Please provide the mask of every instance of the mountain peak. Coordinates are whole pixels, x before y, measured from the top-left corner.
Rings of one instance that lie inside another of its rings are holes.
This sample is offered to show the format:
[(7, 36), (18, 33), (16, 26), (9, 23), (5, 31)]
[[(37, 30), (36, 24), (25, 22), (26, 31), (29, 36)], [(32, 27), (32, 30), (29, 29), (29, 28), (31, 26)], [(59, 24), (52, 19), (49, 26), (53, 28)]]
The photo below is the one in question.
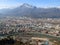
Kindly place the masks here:
[(26, 3), (23, 4), (19, 7), (25, 7), (30, 8), (34, 8), (35, 6), (30, 5)]

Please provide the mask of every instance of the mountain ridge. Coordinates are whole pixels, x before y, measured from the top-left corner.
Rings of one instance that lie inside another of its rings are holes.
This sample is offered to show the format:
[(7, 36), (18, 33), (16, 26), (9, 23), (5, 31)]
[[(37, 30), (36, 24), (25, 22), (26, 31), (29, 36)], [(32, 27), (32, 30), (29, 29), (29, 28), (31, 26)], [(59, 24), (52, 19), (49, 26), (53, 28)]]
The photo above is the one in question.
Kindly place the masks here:
[[(7, 11), (7, 9), (3, 11), (2, 10), (2, 15), (5, 16), (23, 16), (35, 18), (60, 18), (60, 8), (39, 8), (35, 6), (33, 6), (25, 3), (20, 6), (13, 9), (8, 9)], [(0, 12), (1, 14), (1, 10)], [(0, 14), (0, 16), (1, 16), (1, 15)]]

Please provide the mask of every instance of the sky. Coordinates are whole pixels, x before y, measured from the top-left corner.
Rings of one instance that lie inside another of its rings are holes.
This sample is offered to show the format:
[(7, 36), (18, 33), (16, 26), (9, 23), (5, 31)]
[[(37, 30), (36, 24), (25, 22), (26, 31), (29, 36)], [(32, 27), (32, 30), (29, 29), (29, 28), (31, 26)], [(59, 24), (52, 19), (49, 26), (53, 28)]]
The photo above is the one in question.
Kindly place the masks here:
[(54, 7), (56, 7), (60, 8), (60, 0), (0, 0), (0, 9), (3, 8), (14, 8), (23, 4), (24, 3), (25, 3), (35, 6), (45, 8)]

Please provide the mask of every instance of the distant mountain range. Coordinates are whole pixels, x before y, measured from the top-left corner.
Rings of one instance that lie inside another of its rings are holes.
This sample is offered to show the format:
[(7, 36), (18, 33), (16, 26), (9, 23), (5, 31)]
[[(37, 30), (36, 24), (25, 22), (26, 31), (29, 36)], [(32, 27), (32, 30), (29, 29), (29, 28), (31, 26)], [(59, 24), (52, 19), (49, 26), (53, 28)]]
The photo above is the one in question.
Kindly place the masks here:
[(35, 18), (60, 18), (60, 8), (39, 8), (35, 6), (33, 6), (25, 3), (20, 6), (13, 9), (0, 9), (0, 16), (22, 16)]

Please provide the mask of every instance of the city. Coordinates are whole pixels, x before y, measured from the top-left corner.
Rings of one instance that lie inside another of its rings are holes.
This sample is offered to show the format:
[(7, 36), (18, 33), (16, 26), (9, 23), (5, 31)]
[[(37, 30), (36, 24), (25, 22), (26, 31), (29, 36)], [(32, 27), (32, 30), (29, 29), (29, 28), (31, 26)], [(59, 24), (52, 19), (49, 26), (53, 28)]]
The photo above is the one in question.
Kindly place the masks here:
[[(7, 38), (7, 36), (10, 36), (13, 37), (14, 40), (20, 41), (21, 38), (23, 42), (29, 41), (28, 40), (31, 41), (30, 43), (34, 45), (39, 45), (39, 44), (41, 45), (46, 43), (46, 41), (49, 42), (49, 43), (47, 43), (46, 45), (53, 45), (54, 44), (54, 42), (58, 42), (59, 41), (60, 42), (59, 40), (60, 40), (60, 19), (56, 19), (55, 17), (53, 20), (52, 18), (39, 18), (40, 19), (28, 18), (28, 17), (6, 17), (2, 19), (2, 18), (0, 19), (0, 39), (4, 39), (4, 38)], [(35, 44), (34, 41), (32, 42), (32, 40), (34, 40), (39, 42), (40, 39), (42, 42), (45, 42), (45, 43), (41, 43), (41, 44), (40, 43), (37, 43)], [(49, 40), (53, 40), (53, 42)], [(57, 39), (57, 40), (54, 39)], [(49, 43), (51, 43), (49, 44)], [(25, 41), (24, 41), (25, 40)], [(58, 41), (57, 41), (58, 40)], [(60, 44), (60, 43), (59, 44)]]

